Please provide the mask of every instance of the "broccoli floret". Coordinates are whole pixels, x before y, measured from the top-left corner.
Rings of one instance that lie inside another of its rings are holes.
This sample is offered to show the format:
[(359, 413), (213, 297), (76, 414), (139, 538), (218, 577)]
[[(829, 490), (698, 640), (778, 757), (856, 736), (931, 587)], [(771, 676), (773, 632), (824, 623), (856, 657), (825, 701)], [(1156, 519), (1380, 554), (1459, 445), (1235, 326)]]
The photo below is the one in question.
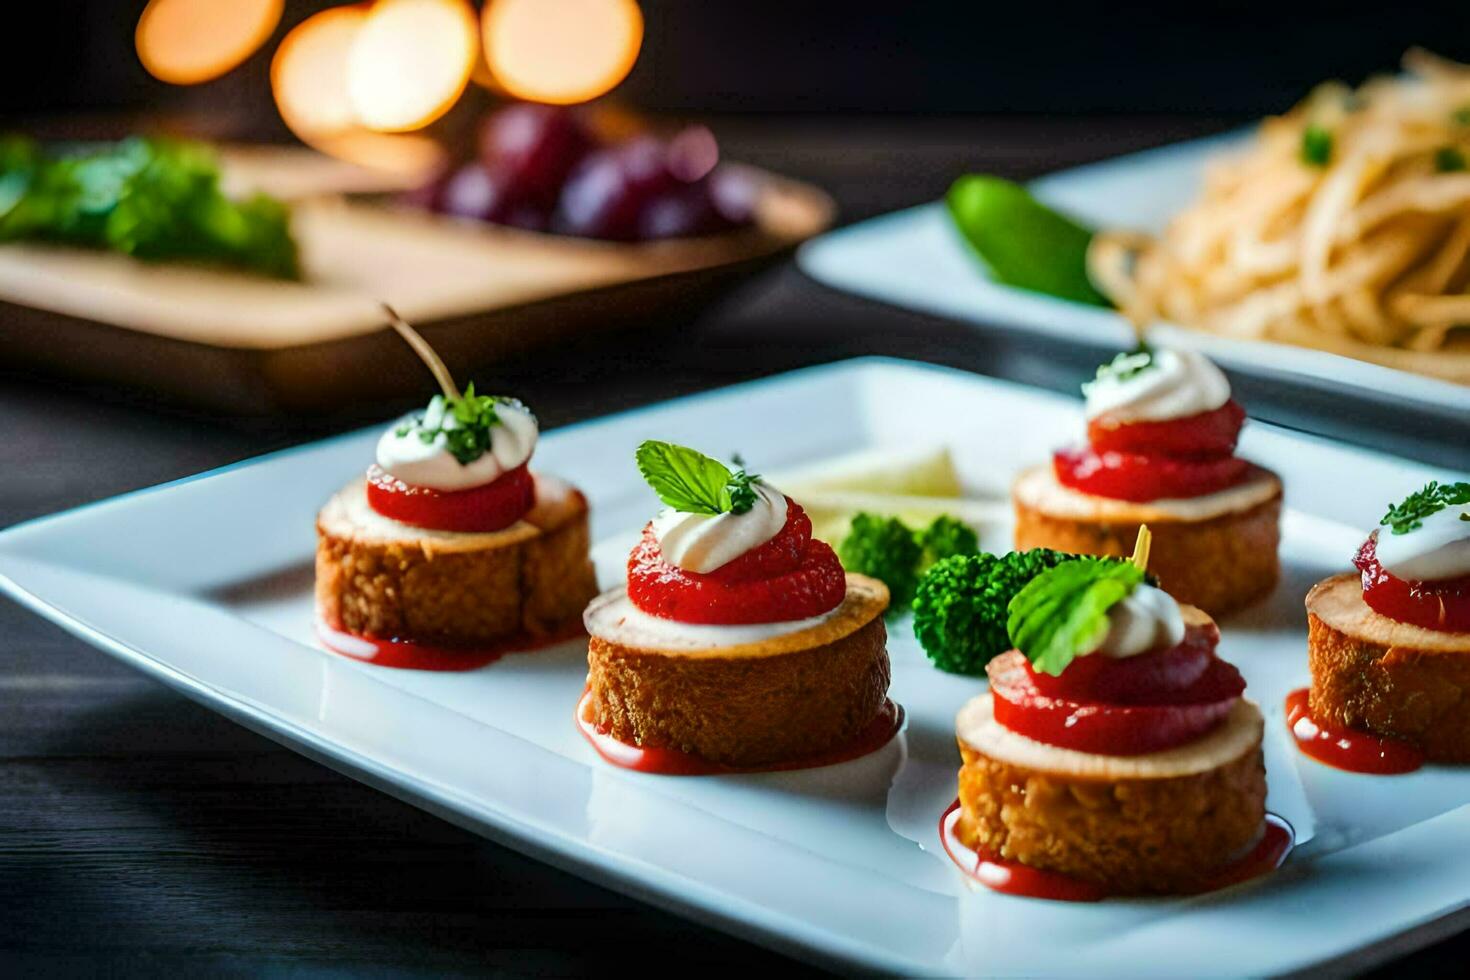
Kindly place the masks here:
[(948, 515), (941, 515), (934, 520), (927, 529), (919, 533), (918, 539), (923, 551), (924, 565), (929, 565), (956, 555), (973, 555), (979, 552), (978, 534), (968, 525)]
[(853, 518), (850, 530), (838, 549), (839, 558), (845, 569), (879, 579), (886, 584), (890, 592), (890, 615), (907, 608), (913, 598), (922, 550), (912, 531), (899, 520), (859, 512)]
[(1076, 556), (1040, 548), (998, 556), (986, 553), (956, 555), (937, 562), (927, 570), (917, 584), (913, 600), (915, 636), (931, 661), (940, 669), (956, 674), (981, 675), (989, 660), (1011, 648), (1007, 627), (1007, 606), (1016, 593), (1041, 572)]

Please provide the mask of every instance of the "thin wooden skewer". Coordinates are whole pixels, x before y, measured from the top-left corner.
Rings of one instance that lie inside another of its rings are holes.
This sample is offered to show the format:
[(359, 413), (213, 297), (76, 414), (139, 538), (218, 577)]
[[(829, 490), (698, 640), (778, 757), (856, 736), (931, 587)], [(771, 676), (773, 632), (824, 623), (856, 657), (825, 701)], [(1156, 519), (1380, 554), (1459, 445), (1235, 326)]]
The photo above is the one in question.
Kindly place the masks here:
[(431, 371), (449, 401), (458, 401), (462, 396), (450, 372), (440, 357), (420, 334), (411, 326), (387, 303), (380, 303), (381, 307), (386, 313), (393, 328), (405, 340)]

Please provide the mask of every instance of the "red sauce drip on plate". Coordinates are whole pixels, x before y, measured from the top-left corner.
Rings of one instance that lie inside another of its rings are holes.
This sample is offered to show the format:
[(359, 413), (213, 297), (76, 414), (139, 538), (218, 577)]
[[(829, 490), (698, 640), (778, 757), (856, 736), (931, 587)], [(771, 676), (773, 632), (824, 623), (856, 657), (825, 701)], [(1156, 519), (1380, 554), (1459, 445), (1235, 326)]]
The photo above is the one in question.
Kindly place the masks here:
[(1088, 446), (1057, 451), (1052, 458), (1056, 479), (1066, 486), (1091, 495), (1136, 502), (1195, 497), (1221, 491), (1240, 482), (1249, 472), (1249, 464), (1232, 454), (1246, 414), (1233, 399), (1217, 409), (1182, 418), (1155, 422), (1114, 423), (1105, 416), (1088, 422)]
[[(957, 799), (941, 816), (939, 825), (940, 839), (947, 854), (962, 871), (987, 888), (1010, 895), (1059, 901), (1094, 902), (1110, 897), (1112, 893), (1104, 887), (1057, 872), (1041, 869), (968, 848), (955, 836), (954, 827), (959, 818), (960, 804)], [(1267, 812), (1261, 836), (1248, 852), (1207, 877), (1191, 894), (1200, 894), (1218, 890), (1248, 881), (1274, 871), (1282, 865), (1295, 843), (1294, 830), (1288, 822), (1274, 814)]]
[(316, 628), (319, 641), (329, 651), (348, 658), (380, 667), (445, 672), (460, 672), (480, 669), (511, 653), (528, 653), (585, 635), (580, 622), (571, 623), (566, 629), (552, 635), (537, 637), (520, 634), (484, 647), (464, 647), (427, 644), (400, 638), (375, 638), (338, 630), (319, 622)]
[(1182, 642), (1171, 648), (1124, 659), (1093, 655), (1077, 658), (1057, 677), (1036, 672), (1019, 650), (1007, 653), (988, 664), (995, 720), (1005, 728), (1043, 743), (1096, 754), (1124, 756), (1160, 751), (1198, 739), (1222, 723), (1246, 688), (1238, 669), (1213, 655), (1219, 634), (1214, 624), (1189, 627)]
[(840, 605), (846, 594), (846, 576), (831, 546), (812, 538), (812, 523), (800, 505), (787, 498), (787, 520), (774, 539), (706, 575), (686, 571), (664, 560), (650, 522), (639, 543), (630, 555), (627, 574), (629, 599), (639, 610), (654, 616), (691, 624), (739, 625), (798, 620), (822, 615)]
[(408, 484), (373, 464), (368, 470), (366, 487), (369, 506), (380, 515), (415, 527), (456, 532), (494, 532), (508, 527), (524, 516), (535, 504), (534, 480), (525, 464), (506, 472), (488, 484), (460, 491), (446, 491)]
[(1361, 547), (1353, 562), (1361, 573), (1364, 602), (1377, 612), (1391, 619), (1432, 630), (1451, 632), (1470, 632), (1470, 576), (1437, 581), (1414, 581), (1397, 578), (1386, 571), (1376, 557), (1377, 535), (1382, 532), (1375, 531)]
[(1352, 772), (1380, 775), (1402, 774), (1419, 769), (1425, 762), (1424, 753), (1410, 743), (1352, 729), (1341, 729), (1321, 724), (1311, 715), (1308, 688), (1292, 691), (1285, 700), (1287, 724), (1299, 749), (1311, 758), (1330, 766)]
[(712, 761), (693, 753), (671, 748), (635, 746), (615, 739), (588, 720), (586, 711), (591, 693), (584, 692), (575, 712), (575, 721), (579, 730), (603, 760), (618, 767), (646, 773), (677, 776), (739, 774), (799, 770), (823, 767), (852, 761), (872, 753), (888, 744), (901, 728), (904, 718), (903, 707), (887, 698), (872, 722), (847, 743), (836, 748), (800, 758), (751, 767), (738, 767)]

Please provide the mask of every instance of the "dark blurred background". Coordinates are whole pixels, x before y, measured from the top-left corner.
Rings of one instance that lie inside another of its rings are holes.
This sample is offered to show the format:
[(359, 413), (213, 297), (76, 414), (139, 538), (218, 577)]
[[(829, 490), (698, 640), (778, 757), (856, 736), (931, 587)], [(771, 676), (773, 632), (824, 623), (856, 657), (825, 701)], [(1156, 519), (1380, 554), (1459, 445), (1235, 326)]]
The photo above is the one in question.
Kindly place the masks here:
[[(797, 0), (642, 0), (648, 28), (640, 62), (615, 97), (639, 108), (680, 112), (1007, 113), (1197, 113), (1250, 116), (1284, 108), (1323, 78), (1353, 81), (1393, 68), (1404, 50), (1415, 43), (1460, 60), (1470, 59), (1470, 3), (1261, 3), (1179, 3), (1164, 5), (1001, 2), (834, 3)], [(224, 79), (193, 88), (178, 89), (149, 78), (133, 53), (132, 34), (145, 0), (52, 0), (41, 4), (10, 4), (13, 17), (24, 7), (26, 27), (13, 19), (0, 72), (0, 110), (12, 124), (37, 115), (140, 108), (207, 109), (233, 125), (278, 129), (266, 79), (273, 42)], [(289, 0), (276, 39), (315, 10), (334, 5), (324, 0)]]
[[(665, 968), (792, 974), (794, 964), (511, 853), (268, 743), (92, 651), (8, 601), (0, 608), (0, 852), (0, 975), (513, 975), (646, 969), (649, 948)], [(1019, 178), (1230, 127), (1288, 107), (1319, 81), (1391, 71), (1411, 44), (1470, 61), (1470, 2), (1202, 3), (837, 3), (800, 0), (639, 0), (648, 26), (638, 66), (609, 99), (642, 111), (709, 120), (728, 156), (810, 180), (833, 193), (845, 222), (935, 197), (966, 169)], [(496, 364), (498, 382), (528, 399), (551, 426), (806, 364), (877, 352), (946, 363), (1072, 393), (1108, 350), (1085, 345), (1007, 338), (824, 290), (785, 264), (689, 320), (655, 331)], [(11, 0), (0, 62), (0, 126), (50, 135), (117, 137), (141, 127), (226, 139), (291, 140), (272, 103), (268, 66), (280, 38), (328, 0), (290, 0), (272, 39), (240, 68), (208, 84), (180, 89), (149, 77), (134, 54), (133, 31), (146, 0)], [(150, 394), (62, 384), (0, 360), (0, 467), (9, 479), (0, 499), (0, 526), (304, 441), (350, 420), (187, 418)], [(1284, 425), (1302, 423), (1427, 459), (1460, 459), (1470, 445), (1441, 423), (1363, 410), (1241, 377), (1238, 389), (1254, 413)], [(1470, 937), (1460, 937), (1386, 966), (1380, 976), (1463, 974)], [(1381, 947), (1326, 968), (1343, 975), (1403, 951)], [(1462, 917), (1419, 938), (1445, 937), (1465, 923)]]

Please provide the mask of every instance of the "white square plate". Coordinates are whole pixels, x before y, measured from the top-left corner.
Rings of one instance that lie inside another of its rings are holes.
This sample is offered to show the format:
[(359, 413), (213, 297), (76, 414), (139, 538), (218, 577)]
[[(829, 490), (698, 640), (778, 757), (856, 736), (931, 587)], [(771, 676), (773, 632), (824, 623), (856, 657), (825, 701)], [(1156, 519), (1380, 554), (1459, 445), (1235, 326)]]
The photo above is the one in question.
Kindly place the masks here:
[[(1470, 903), (1470, 774), (1436, 767), (1393, 779), (1352, 776), (1297, 758), (1283, 726), (1281, 698), (1307, 678), (1301, 598), (1312, 581), (1341, 568), (1386, 502), (1442, 473), (1255, 424), (1244, 433), (1243, 452), (1285, 476), (1284, 583), (1269, 603), (1224, 623), (1223, 653), (1241, 667), (1268, 716), (1269, 805), (1294, 823), (1302, 842), (1287, 867), (1263, 882), (1203, 898), (1075, 906), (968, 891), (938, 847), (937, 820), (955, 792), (954, 712), (981, 684), (931, 669), (902, 619), (892, 624), (893, 695), (909, 712), (904, 736), (871, 757), (822, 770), (734, 777), (658, 777), (615, 770), (597, 759), (571, 723), (585, 673), (585, 644), (572, 643), (461, 675), (384, 670), (324, 653), (311, 640), (313, 519), (319, 504), (369, 461), (377, 431), (361, 431), (19, 526), (0, 533), (0, 583), (13, 596), (86, 640), (258, 731), (439, 815), (591, 879), (784, 950), (838, 965), (910, 974), (1262, 974), (1301, 968), (1401, 937)], [(627, 548), (656, 504), (631, 463), (634, 446), (652, 436), (744, 455), (765, 474), (865, 448), (947, 444), (970, 491), (1002, 502), (1012, 472), (1079, 433), (1078, 403), (1066, 398), (957, 372), (895, 361), (866, 360), (813, 369), (546, 433), (537, 452), (538, 466), (581, 485), (591, 499), (598, 566), (605, 584), (619, 578)], [(1005, 549), (1011, 530), (1002, 519), (983, 534), (988, 547)]]
[[(802, 270), (828, 286), (888, 303), (986, 327), (1032, 332), (1101, 347), (1123, 348), (1134, 344), (1133, 328), (1111, 310), (1077, 304), (995, 283), (956, 231), (942, 202), (890, 214), (835, 231), (805, 244), (797, 254)], [(1115, 227), (1160, 232), (1171, 216), (1195, 199), (1205, 161), (1249, 137), (1237, 132), (1150, 150), (1049, 175), (1030, 183), (1034, 196), (1094, 227)], [(1448, 417), (1470, 412), (1470, 388), (1326, 352), (1267, 342), (1228, 338), (1159, 323), (1147, 333), (1156, 342), (1201, 350), (1232, 370), (1381, 404), (1412, 407)]]

